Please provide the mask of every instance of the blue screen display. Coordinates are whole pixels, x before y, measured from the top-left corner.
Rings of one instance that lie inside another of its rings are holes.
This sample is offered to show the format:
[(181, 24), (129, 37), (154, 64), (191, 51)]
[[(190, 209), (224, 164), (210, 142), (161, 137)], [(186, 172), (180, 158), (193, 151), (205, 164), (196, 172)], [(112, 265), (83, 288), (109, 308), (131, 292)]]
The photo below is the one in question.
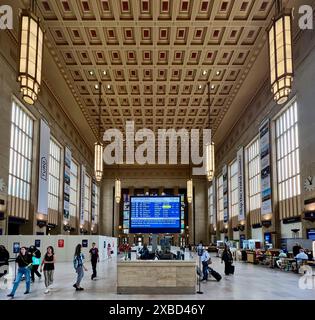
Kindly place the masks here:
[(311, 229), (307, 230), (307, 238), (313, 241), (315, 241), (315, 229)]
[(265, 242), (271, 243), (272, 242), (271, 239), (271, 233), (266, 233), (265, 232), (264, 237)]
[(171, 196), (173, 197), (157, 197), (159, 196), (147, 197), (139, 196), (137, 197), (131, 197), (130, 204), (130, 233), (180, 233), (181, 225), (181, 219), (180, 214), (181, 206), (180, 197)]

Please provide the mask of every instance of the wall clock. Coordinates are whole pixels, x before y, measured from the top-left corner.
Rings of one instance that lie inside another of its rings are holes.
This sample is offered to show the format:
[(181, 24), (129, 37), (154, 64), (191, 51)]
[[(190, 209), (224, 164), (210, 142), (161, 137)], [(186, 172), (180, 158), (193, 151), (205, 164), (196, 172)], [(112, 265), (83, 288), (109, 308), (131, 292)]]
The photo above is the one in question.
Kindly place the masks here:
[(315, 190), (315, 177), (310, 176), (306, 178), (304, 182), (304, 187), (306, 191), (311, 191)]

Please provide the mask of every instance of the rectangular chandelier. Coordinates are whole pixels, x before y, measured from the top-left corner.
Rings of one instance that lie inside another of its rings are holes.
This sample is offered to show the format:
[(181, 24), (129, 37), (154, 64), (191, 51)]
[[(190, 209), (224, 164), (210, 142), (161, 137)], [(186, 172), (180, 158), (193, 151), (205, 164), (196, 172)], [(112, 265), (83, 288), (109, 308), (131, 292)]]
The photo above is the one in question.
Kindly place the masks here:
[(187, 201), (188, 203), (192, 203), (193, 193), (193, 183), (192, 179), (188, 180), (187, 181)]
[(293, 77), (293, 69), (292, 46), (292, 18), (291, 13), (279, 13), (272, 23), (268, 31), (269, 41), (270, 76), (273, 95), (274, 95), (274, 100), (279, 104), (285, 103), (288, 99), (291, 92)]
[(121, 197), (121, 183), (120, 179), (116, 179), (115, 182), (115, 199), (117, 204), (120, 203)]
[(95, 144), (95, 155), (94, 164), (95, 178), (97, 182), (100, 182), (102, 180), (103, 172), (103, 146), (101, 143), (97, 142)]
[(215, 169), (215, 146), (213, 142), (206, 145), (206, 173), (208, 181), (210, 182), (213, 180)]
[(19, 72), (18, 79), (21, 85), (21, 90), (24, 102), (33, 105), (37, 99), (41, 83), (42, 62), (43, 44), (43, 32), (40, 26), (39, 18), (29, 11), (23, 10), (21, 14), (20, 45)]

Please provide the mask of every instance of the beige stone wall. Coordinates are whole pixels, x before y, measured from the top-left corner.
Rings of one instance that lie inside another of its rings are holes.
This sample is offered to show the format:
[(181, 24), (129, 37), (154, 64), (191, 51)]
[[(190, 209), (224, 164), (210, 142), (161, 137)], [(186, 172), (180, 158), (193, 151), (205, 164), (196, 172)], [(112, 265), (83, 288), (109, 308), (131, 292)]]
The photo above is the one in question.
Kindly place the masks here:
[[(292, 98), (296, 98), (298, 105), (300, 154), (301, 174), (301, 186), (302, 194), (300, 199), (302, 211), (304, 210), (304, 199), (315, 198), (315, 192), (308, 192), (304, 190), (303, 185), (305, 178), (310, 175), (315, 176), (315, 139), (314, 130), (315, 116), (314, 99), (315, 67), (315, 39), (314, 32), (310, 31), (302, 31), (296, 38), (294, 42), (294, 53), (295, 75), (293, 86)], [(273, 119), (281, 110), (285, 106), (279, 106), (274, 103), (270, 88), (268, 74), (266, 73), (266, 79), (259, 91), (253, 98), (240, 116), (236, 124), (231, 131), (227, 133), (223, 143), (217, 148), (217, 173), (220, 173), (223, 165), (229, 163), (236, 158), (237, 149), (241, 146), (246, 146), (258, 135), (260, 123), (267, 118)], [(264, 231), (276, 231), (277, 235), (275, 239), (279, 245), (279, 240), (281, 236), (281, 226), (279, 220), (277, 197), (276, 173), (273, 169), (274, 177), (273, 183), (274, 201), (273, 227)], [(315, 228), (315, 223), (307, 222), (303, 220), (303, 237), (306, 237), (306, 228)], [(245, 233), (249, 237), (251, 237), (251, 230), (248, 218)], [(273, 144), (273, 168), (276, 169), (274, 157), (275, 153), (274, 142)], [(266, 71), (269, 69), (268, 64), (266, 60)]]
[[(117, 236), (119, 223), (119, 209), (117, 204), (113, 201), (115, 178), (120, 176), (122, 188), (155, 188), (159, 189), (160, 187), (169, 188), (186, 188), (188, 173), (188, 168), (172, 167), (137, 167), (130, 167), (117, 169), (109, 168), (105, 168), (105, 174), (102, 185), (101, 200), (101, 223), (100, 221), (101, 234), (112, 235)], [(206, 181), (205, 177), (193, 177), (193, 182), (195, 195), (194, 204), (189, 206), (189, 233), (190, 243), (202, 240), (207, 243), (210, 238), (208, 225), (207, 210), (207, 194)]]
[[(32, 170), (32, 186), (30, 215), (32, 219), (20, 229), (23, 234), (34, 234), (38, 231), (42, 231), (36, 225), (36, 219), (33, 218), (37, 205), (37, 199), (38, 161), (37, 156), (39, 148), (38, 141), (39, 119), (44, 118), (48, 121), (53, 137), (63, 146), (69, 146), (72, 151), (74, 158), (81, 164), (85, 164), (89, 173), (93, 175), (93, 153), (80, 135), (78, 130), (67, 115), (62, 104), (66, 101), (67, 97), (54, 90), (50, 84), (50, 79), (51, 75), (59, 79), (59, 85), (67, 86), (49, 52), (46, 47), (44, 53), (43, 82), (41, 91), (38, 102), (33, 106), (26, 106), (35, 119), (34, 126), (34, 137), (33, 152), (34, 156)], [(0, 177), (8, 184), (10, 137), (10, 125), (12, 98), (13, 96), (21, 101), (17, 79), (18, 57), (18, 49), (17, 40), (14, 33), (2, 30), (0, 33), (0, 137)], [(62, 194), (62, 185), (61, 190), (59, 217), (59, 224), (57, 229), (53, 233), (59, 234), (64, 232), (62, 228), (63, 201)], [(1, 199), (7, 200), (7, 189), (0, 194)], [(6, 221), (0, 221), (0, 228), (5, 229), (6, 225)], [(61, 182), (63, 185), (63, 178), (61, 173)], [(71, 95), (70, 90), (67, 95)]]

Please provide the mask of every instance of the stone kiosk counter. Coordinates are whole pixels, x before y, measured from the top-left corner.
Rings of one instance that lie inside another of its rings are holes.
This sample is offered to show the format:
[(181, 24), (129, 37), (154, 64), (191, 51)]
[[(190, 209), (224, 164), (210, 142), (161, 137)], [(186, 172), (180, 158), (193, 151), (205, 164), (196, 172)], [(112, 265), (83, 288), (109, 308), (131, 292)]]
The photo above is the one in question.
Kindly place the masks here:
[(196, 283), (197, 279), (196, 274), (196, 261), (166, 260), (159, 260), (155, 261), (151, 260), (138, 260), (134, 261), (121, 261), (117, 262), (117, 293), (120, 294), (196, 294)]

